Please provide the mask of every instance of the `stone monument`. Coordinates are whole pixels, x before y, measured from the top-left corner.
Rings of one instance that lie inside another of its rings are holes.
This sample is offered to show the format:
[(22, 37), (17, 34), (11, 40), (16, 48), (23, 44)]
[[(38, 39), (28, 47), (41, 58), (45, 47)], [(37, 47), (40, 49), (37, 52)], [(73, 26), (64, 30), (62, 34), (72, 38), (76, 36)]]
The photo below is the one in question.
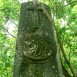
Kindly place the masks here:
[[(43, 13), (43, 10), (38, 8), (38, 4), (34, 4), (31, 0), (31, 2), (23, 3), (21, 5), (20, 17), (19, 22), (18, 33), (16, 45), (16, 49), (15, 60), (14, 64), (13, 77), (63, 77), (60, 61), (58, 53), (57, 43), (56, 41), (55, 32), (53, 26), (48, 19)], [(50, 10), (48, 6), (49, 5), (43, 4), (44, 8), (45, 7), (49, 14), (50, 14)]]

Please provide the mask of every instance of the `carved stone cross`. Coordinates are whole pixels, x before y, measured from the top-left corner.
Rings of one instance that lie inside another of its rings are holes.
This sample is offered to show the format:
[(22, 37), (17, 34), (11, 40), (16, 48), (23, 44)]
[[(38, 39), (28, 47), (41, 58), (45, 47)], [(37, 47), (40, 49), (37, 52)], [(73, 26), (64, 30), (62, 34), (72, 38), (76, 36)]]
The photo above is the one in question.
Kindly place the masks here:
[[(14, 70), (13, 77), (63, 77), (60, 61), (58, 53), (57, 44), (56, 40), (55, 33), (54, 29), (52, 25), (48, 19), (43, 13), (43, 10), (42, 9), (38, 9), (38, 4), (36, 8), (33, 2), (26, 2), (28, 3), (23, 3), (21, 6), (20, 18), (19, 22), (18, 33), (16, 47), (16, 52), (15, 59)], [(50, 10), (48, 6), (44, 4), (43, 4), (46, 9), (50, 15)]]

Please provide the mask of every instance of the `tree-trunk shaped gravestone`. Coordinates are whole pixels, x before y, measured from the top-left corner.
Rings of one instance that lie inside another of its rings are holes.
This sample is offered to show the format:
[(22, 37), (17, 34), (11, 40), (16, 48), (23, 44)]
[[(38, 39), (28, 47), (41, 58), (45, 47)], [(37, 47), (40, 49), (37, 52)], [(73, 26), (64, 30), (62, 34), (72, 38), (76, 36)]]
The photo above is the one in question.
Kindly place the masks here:
[[(38, 5), (33, 3), (34, 2), (26, 2), (28, 3), (23, 3), (21, 6), (20, 19), (19, 23), (18, 34), (16, 46), (16, 52), (15, 57), (14, 68), (13, 77), (63, 77), (60, 61), (59, 56), (57, 52), (57, 45), (55, 36), (55, 32), (53, 27), (49, 20), (48, 19), (43, 12), (43, 10), (38, 8)], [(50, 14), (50, 11), (48, 6), (44, 4), (42, 5), (45, 7), (49, 14)]]

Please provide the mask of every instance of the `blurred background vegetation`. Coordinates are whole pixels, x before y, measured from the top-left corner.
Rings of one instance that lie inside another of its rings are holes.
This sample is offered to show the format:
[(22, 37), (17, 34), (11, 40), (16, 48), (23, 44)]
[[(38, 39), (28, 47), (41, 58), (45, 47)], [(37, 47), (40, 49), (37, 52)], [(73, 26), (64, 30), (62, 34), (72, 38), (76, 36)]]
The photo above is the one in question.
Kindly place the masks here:
[[(25, 2), (25, 0), (0, 0), (0, 77), (12, 77), (13, 69), (14, 60), (15, 48), (17, 33), (19, 19), (20, 11), (20, 7), (22, 2)], [(75, 73), (77, 73), (77, 0), (38, 0), (45, 4), (49, 5), (51, 12), (51, 16), (55, 23), (56, 29), (57, 27), (59, 37), (62, 42), (64, 50), (66, 54), (66, 56), (68, 59), (71, 65), (73, 66)], [(71, 76), (72, 76), (72, 71), (71, 73), (70, 69), (67, 64), (63, 56), (62, 51), (61, 54), (61, 59), (62, 63)]]

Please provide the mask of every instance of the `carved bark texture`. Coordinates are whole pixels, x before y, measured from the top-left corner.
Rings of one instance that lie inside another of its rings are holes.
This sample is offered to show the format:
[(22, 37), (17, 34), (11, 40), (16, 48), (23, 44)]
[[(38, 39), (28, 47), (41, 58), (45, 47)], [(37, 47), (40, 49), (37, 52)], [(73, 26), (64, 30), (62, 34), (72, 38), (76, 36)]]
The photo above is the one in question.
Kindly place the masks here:
[[(59, 56), (57, 51), (58, 49), (57, 50), (57, 45), (56, 40), (55, 33), (54, 29), (52, 25), (48, 19), (43, 13), (43, 10), (42, 9), (38, 9), (38, 4), (34, 5), (33, 2), (26, 2), (28, 3), (23, 3), (21, 6), (20, 18), (19, 22), (18, 33), (16, 47), (16, 52), (15, 57), (14, 68), (13, 77), (63, 77), (60, 61)], [(49, 13), (50, 15), (50, 11), (48, 6), (44, 4), (43, 4), (46, 9)]]

